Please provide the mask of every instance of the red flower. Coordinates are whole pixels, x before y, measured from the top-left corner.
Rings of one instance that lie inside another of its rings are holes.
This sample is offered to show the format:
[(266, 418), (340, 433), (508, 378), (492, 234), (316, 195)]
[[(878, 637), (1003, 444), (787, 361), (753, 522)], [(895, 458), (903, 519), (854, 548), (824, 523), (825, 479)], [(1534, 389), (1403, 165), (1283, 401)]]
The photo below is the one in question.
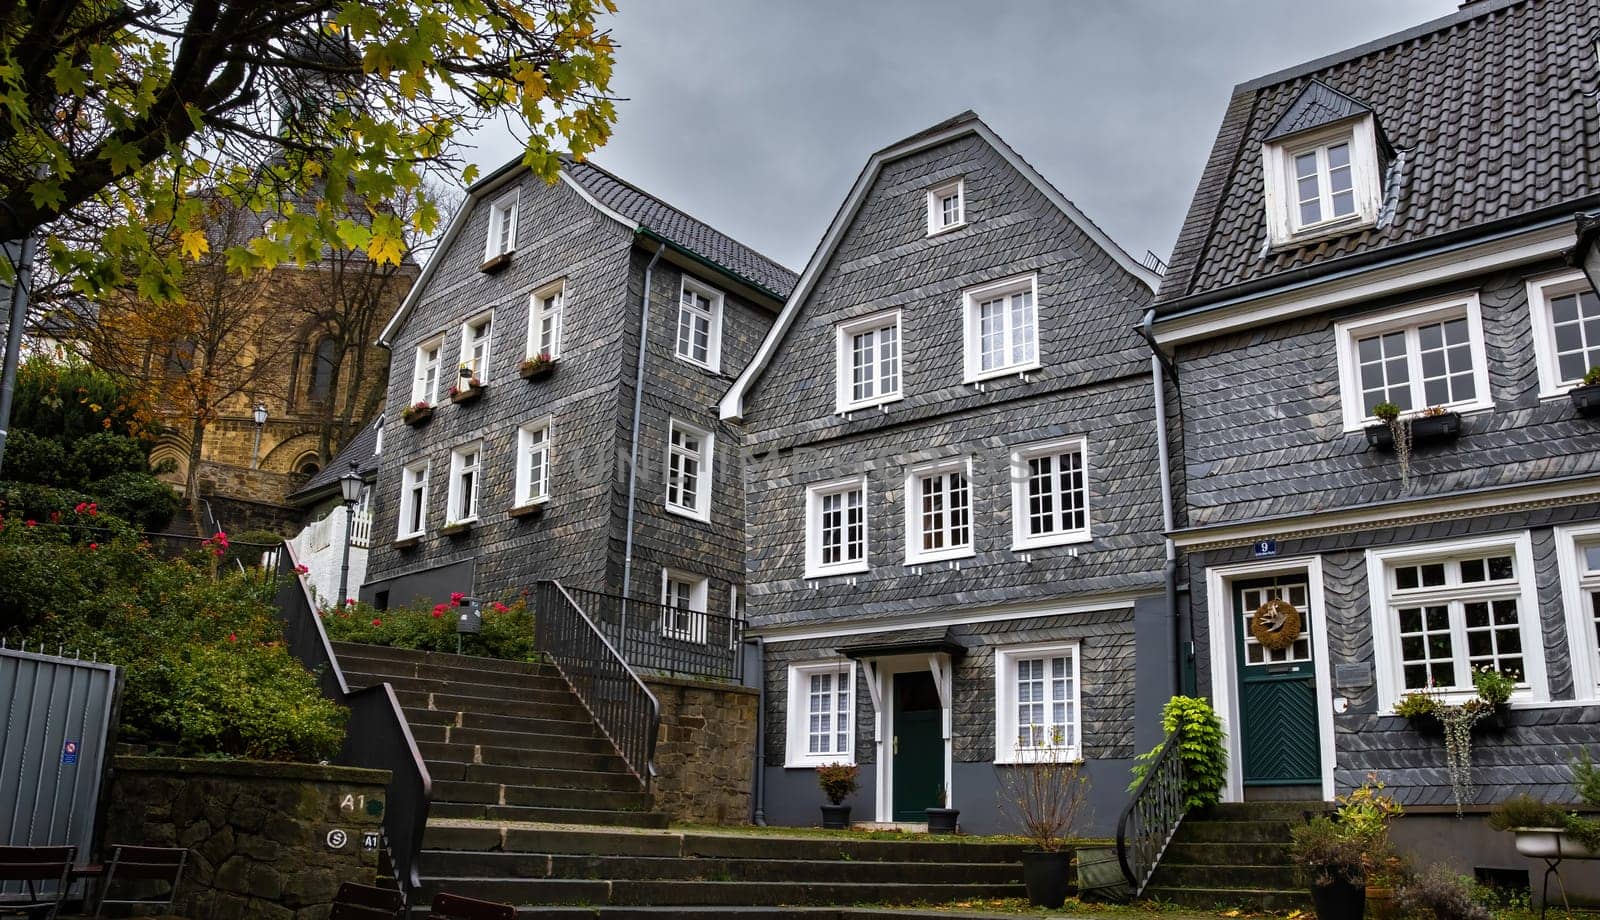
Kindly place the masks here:
[(450, 600), (452, 604), (461, 604), (465, 597), (464, 593), (460, 592), (452, 592), (450, 596)]
[(298, 564), (295, 568), (295, 572), (301, 575), (308, 574), (309, 568), (303, 564)]
[(371, 626), (381, 626), (381, 622), (382, 622), (380, 618), (374, 618), (371, 622)]
[(435, 606), (432, 611), (432, 617), (437, 618), (442, 618), (447, 605), (441, 603)]
[(74, 513), (81, 515), (85, 513), (87, 506), (87, 502), (79, 502), (74, 509)]
[(355, 598), (346, 598), (345, 603), (346, 606), (355, 606), (357, 602)]
[(89, 502), (87, 509), (87, 513), (91, 516), (97, 515), (97, 503), (93, 502)]
[(52, 523), (59, 523), (61, 519), (61, 515), (59, 511), (52, 511), (50, 515), (50, 519)]
[(497, 601), (491, 605), (492, 610), (498, 613), (505, 613), (509, 611), (509, 607), (502, 603)]
[(37, 521), (30, 519), (25, 521), (25, 525), (30, 528), (37, 527)]
[(237, 642), (237, 634), (233, 632), (229, 633), (227, 641), (231, 643)]
[(92, 542), (87, 546), (91, 550), (98, 550), (98, 543)]

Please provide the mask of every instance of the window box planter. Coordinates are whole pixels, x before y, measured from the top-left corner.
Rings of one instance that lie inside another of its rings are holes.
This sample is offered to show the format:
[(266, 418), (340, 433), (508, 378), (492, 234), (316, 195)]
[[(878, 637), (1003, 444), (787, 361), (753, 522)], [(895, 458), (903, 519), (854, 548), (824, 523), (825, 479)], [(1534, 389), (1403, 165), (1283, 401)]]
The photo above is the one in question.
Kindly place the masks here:
[[(1439, 415), (1412, 417), (1409, 421), (1413, 448), (1453, 443), (1459, 438), (1461, 431), (1461, 418), (1459, 412), (1447, 412)], [(1381, 422), (1364, 428), (1369, 445), (1376, 450), (1391, 452), (1395, 450), (1393, 434), (1388, 425)]]
[(433, 416), (433, 407), (425, 403), (419, 403), (402, 410), (401, 416), (403, 423), (415, 428), (419, 428), (429, 422)]
[[(1497, 704), (1488, 715), (1478, 721), (1473, 727), (1474, 732), (1497, 734), (1504, 732), (1510, 725), (1510, 704)], [(1420, 734), (1428, 736), (1444, 736), (1444, 726), (1438, 716), (1432, 713), (1406, 717), (1410, 727)]]
[(539, 502), (511, 507), (508, 511), (508, 516), (515, 519), (525, 519), (542, 517), (545, 510), (546, 502)]
[(519, 366), (519, 374), (523, 379), (531, 382), (543, 380), (553, 376), (555, 369), (555, 360), (543, 356), (527, 359)]
[(1513, 828), (1517, 853), (1525, 856), (1549, 860), (1574, 859), (1600, 859), (1600, 851), (1591, 850), (1572, 838), (1564, 828)]
[(480, 272), (487, 273), (493, 273), (498, 271), (510, 264), (513, 254), (510, 250), (491, 257), (480, 265)]
[(473, 522), (468, 521), (449, 524), (439, 529), (439, 534), (449, 537), (455, 537), (467, 533), (471, 528)]
[(452, 387), (449, 396), (452, 403), (457, 405), (466, 404), (477, 400), (482, 397), (487, 386), (474, 379), (461, 386)]
[(420, 534), (402, 538), (393, 541), (392, 546), (399, 550), (406, 550), (414, 548), (420, 545), (422, 538)]
[(1568, 391), (1569, 399), (1579, 415), (1590, 417), (1600, 415), (1600, 383), (1575, 387)]

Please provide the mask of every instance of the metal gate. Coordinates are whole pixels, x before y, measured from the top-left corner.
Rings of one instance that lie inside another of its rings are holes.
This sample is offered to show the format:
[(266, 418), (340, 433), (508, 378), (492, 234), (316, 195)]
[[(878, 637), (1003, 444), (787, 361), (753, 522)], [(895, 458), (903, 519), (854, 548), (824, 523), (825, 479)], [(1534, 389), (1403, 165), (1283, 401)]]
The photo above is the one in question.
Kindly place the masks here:
[[(80, 864), (89, 861), (103, 779), (108, 762), (109, 735), (116, 718), (122, 674), (115, 666), (0, 647), (0, 702), (4, 731), (0, 736), (0, 845), (76, 845)], [(17, 889), (0, 884), (0, 893), (12, 893)]]

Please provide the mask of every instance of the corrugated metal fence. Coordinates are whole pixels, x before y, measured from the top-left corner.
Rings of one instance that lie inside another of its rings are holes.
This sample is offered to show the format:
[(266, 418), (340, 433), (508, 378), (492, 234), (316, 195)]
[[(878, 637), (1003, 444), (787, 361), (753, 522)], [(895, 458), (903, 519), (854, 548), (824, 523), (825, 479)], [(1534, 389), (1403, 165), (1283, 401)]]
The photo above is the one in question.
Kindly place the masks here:
[[(108, 760), (108, 735), (115, 721), (122, 675), (115, 666), (0, 647), (0, 704), (3, 708), (4, 730), (0, 737), (0, 845), (77, 845), (80, 864), (90, 856), (103, 778)], [(0, 893), (13, 893), (17, 889), (0, 884)]]

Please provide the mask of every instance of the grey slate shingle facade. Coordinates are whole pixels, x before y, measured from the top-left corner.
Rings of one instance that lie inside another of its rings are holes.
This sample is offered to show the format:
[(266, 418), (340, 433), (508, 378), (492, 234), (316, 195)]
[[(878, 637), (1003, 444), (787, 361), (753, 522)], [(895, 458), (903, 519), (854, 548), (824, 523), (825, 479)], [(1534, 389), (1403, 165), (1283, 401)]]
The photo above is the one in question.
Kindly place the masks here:
[[(1476, 810), (1519, 791), (1572, 801), (1566, 765), (1580, 750), (1600, 751), (1600, 688), (1576, 684), (1573, 668), (1597, 657), (1592, 635), (1569, 635), (1568, 624), (1593, 619), (1593, 609), (1570, 610), (1557, 557), (1574, 547), (1563, 527), (1600, 523), (1600, 427), (1541, 381), (1529, 284), (1556, 275), (1577, 283), (1562, 258), (1572, 216), (1600, 195), (1600, 124), (1585, 93), (1598, 85), (1593, 52), (1600, 29), (1593, 4), (1579, 0), (1485, 0), (1403, 34), (1239, 86), (1230, 102), (1156, 302), (1155, 335), (1177, 364), (1180, 421), (1171, 440), (1183, 472), (1177, 539), (1185, 551), (1199, 690), (1223, 702), (1235, 756), (1251, 715), (1241, 698), (1233, 657), (1234, 600), (1212, 590), (1270, 574), (1320, 571), (1327, 645), (1317, 697), (1324, 788), (1313, 793), (1344, 793), (1374, 771), (1414, 813), (1455, 809), (1441, 744), (1391, 713), (1403, 687), (1397, 611), (1384, 554), (1436, 546), (1441, 559), (1465, 541), (1527, 542), (1517, 560), (1518, 613), (1544, 660), (1544, 673), (1514, 706), (1508, 730), (1476, 741)], [(1476, 295), (1489, 400), (1462, 413), (1459, 441), (1416, 450), (1406, 482), (1393, 455), (1370, 448), (1363, 430), (1347, 425), (1337, 324)], [(1263, 144), (1272, 128), (1314, 80), (1360, 102), (1345, 114), (1359, 119), (1368, 110), (1401, 159), (1384, 178), (1389, 211), (1369, 226), (1325, 233), (1301, 245), (1268, 247)], [(1505, 854), (1462, 850), (1455, 857), (1464, 869), (1506, 859)], [(1269, 790), (1236, 778), (1230, 795), (1250, 797)], [(1276, 556), (1252, 551), (1262, 539), (1276, 539)]]
[[(519, 167), (508, 167), (482, 181), (407, 303), (385, 332), (393, 360), (369, 579), (361, 596), (397, 604), (467, 590), (487, 600), (513, 596), (543, 579), (616, 594), (623, 582), (629, 458), (642, 290), (647, 266), (658, 245), (664, 252), (653, 268), (640, 434), (634, 556), (630, 595), (659, 601), (663, 566), (708, 578), (708, 610), (727, 613), (731, 588), (743, 582), (743, 500), (736, 425), (719, 421), (713, 405), (765, 335), (781, 295), (794, 280), (786, 269), (588, 163), (567, 163), (565, 180), (549, 186)], [(483, 397), (457, 406), (441, 396), (431, 420), (418, 428), (405, 425), (399, 414), (410, 402), (417, 345), (443, 333), (444, 389), (457, 363), (464, 321), (493, 308), (491, 373)], [(716, 433), (714, 481), (709, 523), (665, 511), (665, 464), (669, 417)], [(679, 288), (686, 274), (723, 293), (720, 373), (675, 358)], [(566, 279), (560, 355), (553, 377), (530, 383), (516, 372), (527, 351), (530, 294), (560, 279)], [(550, 499), (538, 517), (512, 517), (518, 428), (548, 416), (551, 420)], [(441, 536), (451, 449), (479, 438), (484, 442), (478, 521), (463, 535)], [(402, 468), (423, 459), (431, 461), (428, 533), (416, 547), (395, 547)], [(495, 272), (481, 271), (491, 204), (513, 187), (519, 195), (515, 253), (509, 265)]]
[[(1149, 352), (1134, 329), (1152, 294), (1148, 277), (1018, 164), (1003, 143), (969, 112), (877, 154), (857, 185), (773, 333), (770, 351), (724, 402), (724, 414), (742, 408), (747, 449), (748, 611), (753, 632), (764, 636), (767, 712), (765, 747), (766, 819), (776, 823), (814, 824), (821, 799), (812, 772), (788, 756), (790, 665), (846, 660), (837, 649), (861, 641), (863, 630), (886, 640), (944, 630), (961, 651), (952, 669), (948, 783), (964, 829), (980, 832), (1016, 827), (998, 801), (996, 651), (1039, 643), (1079, 642), (1082, 750), (1096, 795), (1089, 831), (1114, 827), (1135, 746), (1136, 713), (1151, 720), (1171, 688), (1135, 687), (1135, 619), (1163, 622), (1161, 513)], [(1020, 551), (1012, 549), (1012, 451), (1070, 435), (1087, 438), (1092, 541)], [(964, 290), (1027, 273), (1037, 273), (1039, 369), (973, 384), (963, 382)], [(973, 556), (952, 562), (906, 565), (906, 472), (923, 462), (969, 457)], [(867, 476), (869, 570), (852, 576), (806, 577), (807, 485), (857, 473)], [(901, 400), (843, 414), (835, 410), (838, 324), (895, 309), (900, 311)], [(883, 783), (892, 775), (874, 738), (878, 717), (868, 684), (882, 668), (885, 745), (894, 731), (889, 673), (930, 670), (924, 653), (865, 655), (856, 673), (854, 757), (862, 769), (854, 819), (886, 818), (907, 804)], [(926, 191), (955, 178), (964, 179), (965, 227), (929, 236)]]

